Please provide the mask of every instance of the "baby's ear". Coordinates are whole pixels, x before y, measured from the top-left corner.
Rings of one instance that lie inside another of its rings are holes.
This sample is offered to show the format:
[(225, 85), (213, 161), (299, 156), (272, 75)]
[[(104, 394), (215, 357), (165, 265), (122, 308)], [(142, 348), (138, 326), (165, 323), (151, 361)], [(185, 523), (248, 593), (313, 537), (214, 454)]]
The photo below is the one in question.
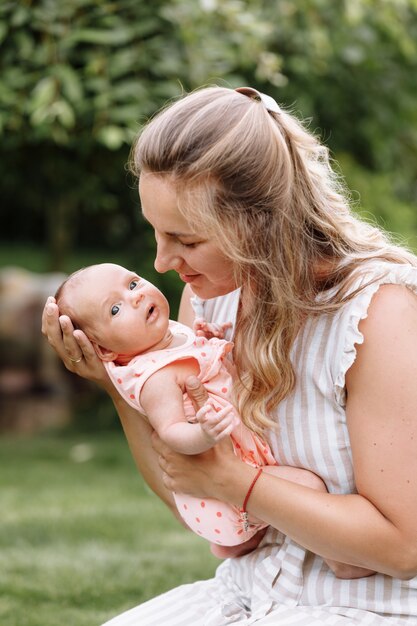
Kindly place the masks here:
[(101, 360), (107, 362), (114, 361), (117, 359), (118, 355), (117, 353), (106, 348), (100, 345), (93, 342), (92, 343), (96, 353)]

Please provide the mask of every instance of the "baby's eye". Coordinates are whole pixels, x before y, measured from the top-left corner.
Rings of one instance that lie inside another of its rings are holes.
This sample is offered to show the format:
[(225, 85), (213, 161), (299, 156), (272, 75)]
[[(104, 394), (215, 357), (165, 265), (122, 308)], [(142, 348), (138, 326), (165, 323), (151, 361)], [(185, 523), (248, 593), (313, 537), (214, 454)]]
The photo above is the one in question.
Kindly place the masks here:
[(113, 305), (111, 308), (111, 315), (114, 316), (118, 313), (120, 309), (119, 305)]
[(138, 284), (139, 281), (137, 279), (130, 281), (129, 288), (130, 290), (134, 290)]

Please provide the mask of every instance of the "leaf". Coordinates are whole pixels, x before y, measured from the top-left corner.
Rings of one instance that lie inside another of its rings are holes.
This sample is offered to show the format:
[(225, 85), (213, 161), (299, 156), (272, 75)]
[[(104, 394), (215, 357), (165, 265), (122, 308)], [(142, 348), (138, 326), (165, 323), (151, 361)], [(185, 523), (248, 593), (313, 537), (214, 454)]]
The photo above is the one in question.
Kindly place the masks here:
[(29, 104), (29, 109), (34, 110), (45, 106), (52, 102), (56, 94), (56, 86), (57, 88), (56, 80), (51, 76), (47, 76), (39, 81), (34, 88), (32, 94), (32, 98)]
[(16, 28), (20, 27), (24, 24), (29, 21), (30, 17), (30, 12), (28, 8), (23, 6), (18, 6), (18, 7), (11, 17), (11, 25)]
[(116, 150), (120, 148), (126, 141), (126, 134), (124, 130), (117, 126), (112, 125), (108, 125), (100, 129), (97, 135), (97, 139), (107, 147), (111, 150)]
[(75, 124), (75, 117), (74, 112), (69, 103), (64, 100), (57, 100), (45, 106), (35, 108), (32, 113), (31, 118), (31, 122), (34, 126), (51, 125), (51, 131), (56, 123), (65, 128), (72, 128)]
[(61, 84), (63, 94), (67, 97), (69, 101), (76, 103), (82, 100), (83, 96), (83, 89), (80, 78), (80, 73), (68, 65), (60, 64), (53, 67), (53, 73)]
[(74, 32), (67, 38), (66, 43), (69, 45), (75, 45), (79, 43), (85, 43), (97, 45), (112, 46), (118, 46), (128, 44), (135, 36), (134, 32), (131, 28), (127, 27), (121, 27), (110, 30), (82, 29)]

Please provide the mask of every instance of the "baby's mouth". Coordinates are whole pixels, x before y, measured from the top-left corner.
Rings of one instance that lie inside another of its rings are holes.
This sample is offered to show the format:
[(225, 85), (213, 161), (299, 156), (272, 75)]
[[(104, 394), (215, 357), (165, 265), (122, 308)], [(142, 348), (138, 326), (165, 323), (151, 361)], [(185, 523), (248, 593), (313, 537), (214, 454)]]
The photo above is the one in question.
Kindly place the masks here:
[(155, 306), (153, 305), (149, 308), (146, 319), (148, 320), (151, 316), (155, 309)]

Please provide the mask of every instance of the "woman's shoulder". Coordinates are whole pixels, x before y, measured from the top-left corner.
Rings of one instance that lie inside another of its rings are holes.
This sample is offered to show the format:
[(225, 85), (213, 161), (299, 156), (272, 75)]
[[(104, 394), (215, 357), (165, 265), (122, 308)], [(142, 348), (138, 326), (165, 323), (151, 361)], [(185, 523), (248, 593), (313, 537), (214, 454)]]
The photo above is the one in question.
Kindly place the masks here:
[(401, 284), (413, 288), (417, 283), (417, 266), (410, 263), (398, 263), (381, 260), (374, 260), (363, 264), (352, 273), (352, 292), (357, 288), (365, 288), (375, 285), (377, 290), (381, 284)]
[(381, 290), (385, 293), (384, 302), (390, 301), (395, 308), (399, 292), (407, 293), (406, 289), (417, 294), (417, 267), (407, 263), (393, 263), (381, 261), (376, 261), (367, 264), (352, 275), (350, 285), (344, 298), (344, 302), (335, 318), (341, 321), (345, 318), (354, 323), (357, 317), (359, 321), (366, 317), (370, 305), (374, 298), (375, 294)]
[[(385, 316), (400, 321), (406, 308), (412, 303), (415, 307), (417, 292), (417, 267), (407, 264), (381, 262), (370, 263), (359, 272), (352, 283), (350, 289), (349, 297), (344, 304), (333, 317), (331, 336), (332, 340), (329, 346), (331, 357), (337, 395), (340, 402), (344, 403), (345, 376), (347, 371), (355, 361), (357, 353), (357, 346), (363, 344), (365, 339), (363, 332), (364, 328), (363, 321), (367, 319), (372, 308), (372, 315), (367, 324), (368, 328), (376, 319), (380, 320)], [(382, 327), (378, 322), (378, 328)]]
[(417, 327), (417, 285), (408, 285), (401, 282), (379, 283), (378, 288), (374, 293), (365, 315), (361, 319), (359, 325), (361, 335), (365, 337), (367, 341), (371, 338), (377, 340), (380, 333), (398, 336), (407, 324), (411, 323)]

